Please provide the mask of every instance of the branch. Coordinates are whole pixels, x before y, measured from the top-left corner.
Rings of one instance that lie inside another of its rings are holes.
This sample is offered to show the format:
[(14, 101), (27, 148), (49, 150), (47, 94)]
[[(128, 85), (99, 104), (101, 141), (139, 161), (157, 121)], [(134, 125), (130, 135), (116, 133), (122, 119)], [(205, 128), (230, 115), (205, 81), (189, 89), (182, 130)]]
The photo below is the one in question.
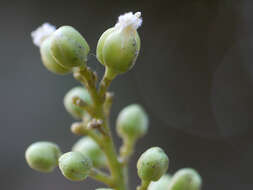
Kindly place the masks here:
[(97, 169), (93, 168), (90, 173), (89, 176), (94, 179), (103, 183), (109, 186), (113, 186), (113, 180), (110, 176), (103, 172)]
[(147, 190), (148, 187), (151, 182), (152, 181), (142, 181), (141, 185), (137, 187), (137, 190)]
[(127, 138), (124, 138), (123, 140), (123, 144), (120, 149), (120, 159), (123, 165), (126, 166), (128, 164), (129, 160), (132, 155), (134, 151), (135, 142), (136, 142), (135, 140), (131, 140)]

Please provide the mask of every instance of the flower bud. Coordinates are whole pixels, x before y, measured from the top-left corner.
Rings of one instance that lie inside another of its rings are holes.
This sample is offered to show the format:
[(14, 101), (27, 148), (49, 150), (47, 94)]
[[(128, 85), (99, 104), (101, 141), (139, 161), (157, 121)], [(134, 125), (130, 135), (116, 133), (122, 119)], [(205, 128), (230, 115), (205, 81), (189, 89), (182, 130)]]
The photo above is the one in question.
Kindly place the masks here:
[(115, 30), (113, 26), (112, 28), (107, 29), (101, 36), (99, 40), (98, 41), (96, 53), (97, 58), (101, 64), (103, 64), (105, 66), (104, 62), (103, 57), (102, 51), (104, 46), (104, 43), (107, 37)]
[(166, 190), (168, 189), (171, 178), (171, 176), (170, 176), (166, 174), (167, 175), (163, 175), (159, 180), (155, 182), (151, 182), (148, 188), (148, 190)]
[(58, 159), (61, 154), (61, 152), (59, 148), (56, 144), (49, 142), (37, 142), (32, 144), (27, 148), (27, 149), (25, 153), (25, 157), (28, 164), (32, 169), (42, 172), (52, 172), (54, 169), (58, 164)]
[(141, 137), (146, 134), (148, 127), (148, 117), (146, 113), (142, 107), (140, 105), (136, 104), (133, 104), (126, 107), (120, 112), (118, 117), (117, 119), (116, 126), (118, 134), (123, 138), (126, 138), (134, 140)]
[(113, 75), (124, 73), (131, 69), (134, 65), (140, 50), (140, 39), (137, 30), (137, 28), (141, 25), (142, 21), (140, 17), (140, 12), (134, 14), (131, 12), (120, 16), (117, 24), (112, 28), (110, 28), (103, 33), (98, 42), (97, 47), (97, 56), (98, 60), (110, 70), (109, 72)]
[(95, 189), (98, 190), (114, 190), (110, 188), (97, 188), (99, 189)]
[(161, 176), (165, 174), (168, 168), (169, 160), (167, 156), (163, 150), (161, 148), (157, 147), (153, 147), (149, 149), (142, 154), (137, 163), (138, 174), (140, 178), (144, 181), (155, 181), (159, 180)]
[(72, 151), (76, 151), (79, 152), (88, 157), (92, 160), (94, 168), (95, 167), (104, 167), (106, 164), (106, 158), (103, 152), (95, 141), (91, 138), (87, 136), (85, 137), (83, 137), (77, 141), (74, 145), (72, 149)]
[(171, 180), (168, 190), (182, 190), (180, 189), (187, 190), (200, 190), (201, 188), (202, 181), (200, 176), (194, 169), (188, 168), (184, 168), (186, 169), (181, 169), (175, 173)]
[(67, 74), (71, 72), (71, 69), (63, 67), (62, 65), (58, 64), (54, 58), (52, 57), (51, 50), (51, 45), (52, 39), (53, 38), (49, 37), (48, 38), (44, 40), (40, 47), (40, 51), (42, 60), (42, 62), (47, 69), (52, 72), (56, 74)]
[(85, 113), (86, 115), (86, 112), (82, 109), (73, 103), (73, 98), (75, 97), (79, 97), (81, 100), (91, 106), (92, 102), (89, 92), (83, 87), (74, 87), (65, 95), (64, 100), (64, 105), (66, 109), (73, 117), (78, 118), (82, 118)]
[(65, 67), (70, 68), (80, 66), (86, 63), (88, 54), (90, 49), (89, 46), (86, 41), (79, 32), (72, 27), (70, 26), (63, 26), (59, 28), (52, 34), (52, 40), (51, 49), (53, 57), (57, 60), (58, 63)]
[(90, 159), (79, 152), (70, 152), (63, 154), (59, 159), (59, 167), (63, 175), (68, 179), (74, 181), (79, 181), (83, 180), (88, 177), (90, 171), (92, 167), (92, 163)]

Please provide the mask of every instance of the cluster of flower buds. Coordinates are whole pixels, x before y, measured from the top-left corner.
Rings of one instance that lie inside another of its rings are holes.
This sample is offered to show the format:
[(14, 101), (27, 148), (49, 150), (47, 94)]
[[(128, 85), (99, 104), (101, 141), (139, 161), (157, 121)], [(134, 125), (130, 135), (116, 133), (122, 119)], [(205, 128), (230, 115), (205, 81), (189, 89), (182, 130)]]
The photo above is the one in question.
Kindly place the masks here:
[(89, 52), (90, 48), (86, 41), (80, 33), (71, 26), (63, 26), (57, 29), (53, 26), (47, 23), (46, 23), (39, 27), (36, 31), (32, 32), (32, 36), (36, 45), (41, 48), (40, 50), (42, 61), (45, 67), (50, 71), (57, 74), (67, 74), (71, 72), (74, 67), (79, 67), (86, 64), (87, 60), (87, 56)]
[[(90, 49), (88, 44), (85, 39), (77, 30), (70, 26), (62, 26), (57, 29), (52, 25), (48, 23), (45, 23), (35, 31), (31, 33), (35, 44), (39, 47), (43, 63), (48, 70), (57, 74), (69, 74), (75, 67), (85, 66)], [(131, 12), (121, 16), (120, 15), (118, 22), (115, 26), (110, 28), (103, 33), (100, 38), (97, 45), (97, 57), (101, 64), (103, 64), (106, 68), (107, 78), (113, 79), (116, 75), (124, 73), (131, 69), (134, 65), (140, 50), (140, 40), (137, 29), (142, 23), (141, 14), (139, 11), (133, 15)]]
[(148, 185), (148, 190), (201, 190), (202, 180), (198, 172), (193, 169), (189, 168), (184, 168), (179, 170), (172, 176), (171, 176), (167, 174), (163, 175), (158, 181), (150, 183), (149, 187)]
[[(140, 39), (137, 30), (142, 23), (141, 15), (140, 11), (134, 14), (131, 12), (120, 16), (116, 25), (110, 28), (103, 33), (98, 41), (96, 53), (98, 61), (105, 66), (105, 73), (100, 85), (96, 85), (97, 77), (86, 64), (88, 60), (88, 56), (90, 49), (88, 44), (85, 39), (77, 30), (70, 26), (62, 26), (57, 29), (53, 26), (47, 23), (44, 24), (32, 33), (33, 41), (40, 49), (41, 58), (44, 65), (48, 70), (54, 73), (63, 75), (74, 72), (74, 77), (81, 82), (84, 86), (77, 86), (68, 91), (64, 98), (64, 106), (68, 113), (75, 118), (81, 120), (81, 122), (75, 122), (71, 128), (72, 132), (79, 135), (86, 135), (78, 140), (73, 146), (71, 151), (66, 153), (62, 154), (60, 148), (55, 143), (49, 142), (37, 142), (29, 146), (26, 151), (25, 155), (28, 165), (35, 170), (42, 172), (52, 172), (57, 166), (67, 179), (74, 181), (81, 181), (85, 179), (89, 176), (106, 184), (113, 189), (107, 188), (101, 188), (96, 190), (126, 190), (126, 185), (127, 177), (125, 176), (128, 160), (132, 153), (136, 142), (147, 133), (149, 120), (144, 108), (137, 104), (133, 104), (126, 107), (119, 113), (116, 123), (116, 128), (117, 134), (123, 139), (123, 144), (120, 150), (120, 155), (117, 155), (108, 124), (108, 120), (112, 95), (107, 90), (109, 84), (117, 75), (122, 74), (130, 70), (134, 65), (140, 50)], [(143, 183), (136, 189), (141, 190), (200, 190), (201, 184), (201, 179), (197, 172), (191, 169), (183, 169), (177, 172), (174, 176), (170, 177), (167, 173), (169, 163), (169, 159), (165, 152), (160, 147), (152, 147), (143, 153), (140, 157), (137, 164), (138, 175)], [(102, 171), (109, 170), (111, 175)]]

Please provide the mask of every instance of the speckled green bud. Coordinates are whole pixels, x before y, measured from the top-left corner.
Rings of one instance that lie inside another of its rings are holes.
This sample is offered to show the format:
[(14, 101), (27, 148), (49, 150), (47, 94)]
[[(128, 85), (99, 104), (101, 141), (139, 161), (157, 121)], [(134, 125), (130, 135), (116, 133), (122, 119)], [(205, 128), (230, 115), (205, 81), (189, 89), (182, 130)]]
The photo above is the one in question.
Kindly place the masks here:
[(87, 56), (90, 50), (89, 46), (86, 41), (79, 32), (72, 27), (70, 26), (63, 26), (59, 28), (52, 34), (52, 40), (51, 49), (53, 57), (57, 60), (59, 64), (62, 64), (62, 66), (69, 68), (80, 66), (86, 63), (87, 61)]
[(41, 141), (43, 142), (37, 142), (30, 145), (27, 149), (25, 153), (25, 157), (28, 164), (32, 169), (42, 172), (51, 172), (55, 169), (54, 168), (58, 166), (58, 158), (60, 157), (61, 153), (61, 152), (58, 146), (55, 144), (51, 142), (47, 142)]
[(181, 169), (175, 173), (171, 180), (168, 190), (200, 190), (201, 188), (202, 181), (200, 176), (197, 171), (193, 170), (195, 169), (187, 168), (183, 168), (185, 169)]
[(166, 154), (161, 148), (157, 147), (153, 147), (149, 149), (142, 154), (137, 163), (138, 174), (140, 178), (144, 181), (155, 181), (159, 180), (161, 176), (165, 174), (168, 168), (169, 160)]
[(103, 33), (98, 42), (97, 49), (97, 56), (98, 60), (110, 70), (110, 73), (119, 74), (125, 73), (126, 72), (130, 70), (134, 65), (140, 50), (140, 39), (137, 31), (135, 30), (116, 30), (113, 28), (109, 29)]
[(56, 74), (61, 74), (59, 75), (67, 74), (71, 72), (71, 69), (63, 67), (63, 66), (56, 62), (56, 61), (53, 57), (51, 53), (51, 44), (52, 38), (50, 37), (46, 39), (45, 39), (41, 45), (40, 50), (42, 62), (45, 67), (50, 71)]
[(59, 167), (63, 175), (68, 179), (72, 181), (79, 181), (83, 180), (88, 177), (90, 171), (92, 167), (92, 162), (90, 159), (79, 152), (70, 152), (63, 154), (59, 159)]
[(106, 66), (104, 63), (102, 51), (103, 51), (104, 43), (108, 36), (114, 31), (114, 27), (107, 29), (101, 36), (98, 42), (97, 47), (96, 54), (97, 58), (101, 64), (104, 64), (102, 65)]
[(97, 167), (102, 167), (106, 166), (106, 158), (103, 152), (95, 141), (91, 138), (87, 136), (85, 137), (83, 137), (77, 141), (74, 145), (72, 149), (73, 151), (77, 151), (88, 157), (92, 160), (93, 164), (93, 166), (99, 168)]
[(74, 87), (65, 95), (64, 100), (64, 105), (66, 109), (73, 117), (78, 118), (82, 118), (86, 112), (82, 109), (73, 103), (73, 99), (74, 97), (78, 97), (82, 100), (89, 105), (93, 104), (89, 93), (84, 87)]
[(141, 137), (146, 134), (148, 127), (148, 117), (146, 113), (142, 107), (140, 105), (136, 104), (133, 104), (126, 107), (120, 112), (118, 117), (117, 119), (116, 126), (117, 132), (122, 138), (126, 138), (136, 140), (136, 139)]
[(159, 180), (155, 182), (151, 182), (148, 188), (148, 190), (167, 190), (169, 186), (171, 180), (171, 176), (170, 176), (166, 174), (167, 175), (163, 175)]

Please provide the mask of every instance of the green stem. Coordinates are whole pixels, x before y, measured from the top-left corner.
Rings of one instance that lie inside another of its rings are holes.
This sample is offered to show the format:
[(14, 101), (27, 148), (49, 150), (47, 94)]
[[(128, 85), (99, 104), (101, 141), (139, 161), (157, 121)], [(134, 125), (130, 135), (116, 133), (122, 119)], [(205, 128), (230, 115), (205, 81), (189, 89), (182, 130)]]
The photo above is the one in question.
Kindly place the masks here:
[(104, 125), (104, 126), (106, 130), (109, 135), (108, 136), (104, 136), (102, 142), (99, 144), (101, 148), (104, 152), (107, 158), (108, 162), (108, 166), (110, 170), (115, 184), (114, 184), (113, 188), (114, 188), (117, 190), (126, 190), (126, 183), (124, 177), (124, 171), (122, 166), (117, 157), (116, 149), (114, 143), (113, 144), (111, 133), (108, 124), (107, 120)]
[(98, 105), (100, 102), (100, 98), (97, 92), (96, 85), (96, 79), (94, 73), (92, 73), (92, 71), (85, 66), (84, 67), (80, 67), (75, 73), (74, 71), (74, 77), (78, 80), (86, 87), (90, 94), (94, 104), (94, 106)]
[(116, 76), (116, 74), (106, 67), (105, 73), (102, 80), (101, 79), (99, 90), (99, 95), (104, 101), (105, 95), (105, 94), (110, 85), (112, 81)]
[(120, 159), (123, 165), (127, 165), (129, 160), (132, 155), (134, 151), (135, 141), (136, 143), (136, 141), (132, 139), (124, 138), (123, 140), (123, 144), (121, 148), (120, 149)]
[(128, 166), (129, 160), (132, 154), (133, 154), (133, 149), (135, 144), (135, 140), (123, 139), (123, 144), (121, 148), (120, 149), (120, 159), (122, 166), (124, 169), (124, 175), (125, 181), (127, 185), (127, 189), (129, 188), (128, 186), (129, 182), (128, 173)]
[(142, 181), (142, 183), (138, 188), (137, 186), (137, 190), (147, 190), (148, 187), (151, 182), (152, 181)]
[(105, 173), (101, 171), (94, 168), (93, 168), (90, 173), (89, 176), (94, 179), (103, 183), (109, 186), (113, 186), (113, 182), (112, 178)]
[(106, 117), (110, 118), (109, 117), (110, 115), (110, 112), (113, 100), (114, 94), (109, 92), (107, 92), (105, 96), (104, 109), (104, 110)]
[(102, 127), (104, 128), (107, 135), (99, 135), (95, 132), (91, 130), (87, 130), (83, 126), (83, 133), (88, 135), (95, 140), (105, 154), (107, 158), (109, 170), (110, 170), (113, 182), (110, 186), (116, 190), (126, 190), (126, 183), (124, 177), (124, 168), (118, 159), (116, 150), (108, 123), (109, 123), (108, 113), (105, 113), (104, 107), (105, 101), (105, 94), (112, 80), (115, 76), (112, 77), (111, 73), (106, 70), (104, 77), (100, 83), (99, 92), (97, 91), (95, 83), (91, 73), (89, 69), (85, 68), (81, 68), (74, 76), (85, 85), (90, 94), (94, 104), (93, 108), (94, 110), (92, 117), (96, 119), (99, 119), (103, 121)]

